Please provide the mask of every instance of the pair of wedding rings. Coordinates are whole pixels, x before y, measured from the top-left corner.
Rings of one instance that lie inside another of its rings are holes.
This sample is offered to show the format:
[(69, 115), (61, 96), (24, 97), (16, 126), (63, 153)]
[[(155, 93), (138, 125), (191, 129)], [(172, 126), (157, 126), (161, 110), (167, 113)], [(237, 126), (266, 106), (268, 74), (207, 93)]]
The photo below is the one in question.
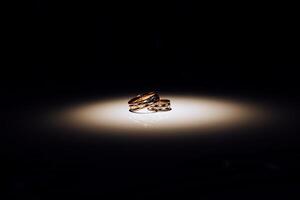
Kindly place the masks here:
[(153, 112), (166, 111), (170, 111), (171, 109), (170, 104), (170, 100), (166, 99), (160, 99), (159, 95), (157, 93), (153, 92), (148, 92), (150, 93), (140, 94), (133, 98), (128, 101), (129, 107), (129, 111), (132, 112), (137, 112), (141, 110), (146, 109), (149, 111)]

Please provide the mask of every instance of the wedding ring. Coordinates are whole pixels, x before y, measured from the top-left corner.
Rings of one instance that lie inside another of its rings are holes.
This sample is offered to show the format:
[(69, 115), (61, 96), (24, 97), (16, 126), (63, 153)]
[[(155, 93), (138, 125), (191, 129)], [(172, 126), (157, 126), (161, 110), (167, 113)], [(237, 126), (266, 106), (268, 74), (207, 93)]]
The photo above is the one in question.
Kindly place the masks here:
[(128, 101), (129, 107), (129, 111), (134, 112), (138, 110), (140, 110), (146, 108), (159, 101), (159, 99), (160, 99), (158, 94), (154, 92), (151, 92), (147, 93), (141, 94), (135, 97)]
[(171, 100), (165, 99), (160, 99), (159, 101), (155, 103), (148, 107), (146, 108), (150, 111), (156, 111), (154, 112), (163, 111), (168, 111), (172, 110), (170, 106), (171, 106), (170, 101)]

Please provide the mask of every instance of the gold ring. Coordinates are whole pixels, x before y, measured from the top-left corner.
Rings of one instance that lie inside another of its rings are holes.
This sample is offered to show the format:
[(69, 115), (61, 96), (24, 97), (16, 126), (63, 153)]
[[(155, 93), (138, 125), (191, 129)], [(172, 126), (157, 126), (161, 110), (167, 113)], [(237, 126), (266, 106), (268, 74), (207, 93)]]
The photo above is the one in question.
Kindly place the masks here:
[(163, 111), (168, 111), (172, 110), (170, 102), (170, 100), (166, 99), (160, 99), (159, 101), (155, 103), (148, 107), (146, 108), (150, 111), (156, 111), (154, 112)]
[(146, 108), (159, 101), (160, 98), (158, 94), (154, 92), (148, 92), (150, 93), (146, 93), (138, 95), (130, 100), (128, 102), (130, 109), (129, 107), (129, 111), (134, 112), (138, 110)]

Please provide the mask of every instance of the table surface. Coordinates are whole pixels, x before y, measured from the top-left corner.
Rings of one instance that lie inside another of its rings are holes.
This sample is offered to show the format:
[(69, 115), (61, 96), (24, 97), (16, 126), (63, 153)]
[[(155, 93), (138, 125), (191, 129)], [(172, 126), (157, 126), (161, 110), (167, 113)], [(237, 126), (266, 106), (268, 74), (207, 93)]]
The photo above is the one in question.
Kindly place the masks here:
[[(286, 197), (298, 195), (299, 177), (299, 142), (297, 117), (298, 116), (297, 102), (276, 101), (268, 100), (263, 104), (274, 105), (282, 111), (278, 122), (257, 128), (235, 129), (225, 129), (217, 134), (200, 134), (186, 135), (181, 129), (178, 136), (158, 137), (136, 137), (125, 135), (93, 134), (86, 130), (76, 130), (64, 128), (53, 128), (49, 122), (42, 117), (47, 111), (54, 110), (73, 103), (90, 101), (99, 97), (79, 98), (71, 97), (52, 100), (45, 98), (38, 101), (30, 100), (21, 105), (12, 101), (7, 103), (3, 110), (5, 126), (2, 134), (1, 147), (5, 153), (4, 159), (8, 177), (7, 182), (11, 195), (17, 198), (24, 197), (48, 199), (57, 197), (72, 198), (112, 197), (154, 198), (162, 197), (167, 198), (183, 198), (196, 196), (211, 199), (229, 196), (235, 199), (261, 197)], [(260, 102), (261, 98), (255, 101)]]

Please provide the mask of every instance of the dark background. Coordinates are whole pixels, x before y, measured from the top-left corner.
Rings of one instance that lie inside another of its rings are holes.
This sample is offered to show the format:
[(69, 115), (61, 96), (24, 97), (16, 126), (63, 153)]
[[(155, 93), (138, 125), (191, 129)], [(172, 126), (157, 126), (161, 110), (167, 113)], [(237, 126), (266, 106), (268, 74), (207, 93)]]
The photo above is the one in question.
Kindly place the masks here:
[[(167, 198), (201, 197), (211, 199), (229, 196), (236, 199), (279, 197), (287, 199), (298, 195), (299, 183), (299, 147), (297, 119), (299, 92), (298, 84), (299, 50), (298, 12), (295, 5), (251, 3), (245, 4), (224, 2), (198, 3), (190, 1), (175, 1), (169, 2), (157, 1), (137, 2), (97, 1), (57, 1), (35, 0), (11, 17), (8, 41), (10, 44), (7, 50), (12, 53), (9, 63), (4, 71), (2, 80), (3, 140), (2, 148), (7, 166), (7, 190), (13, 198), (45, 199), (49, 198), (78, 198), (110, 196), (121, 198), (129, 196), (137, 199), (162, 197)], [(24, 118), (29, 119), (34, 116), (35, 111), (53, 104), (72, 102), (80, 99), (123, 94), (127, 92), (139, 93), (149, 91), (208, 94), (245, 97), (289, 107), (289, 118), (279, 127), (249, 133), (264, 136), (247, 138), (197, 138), (181, 141), (161, 141), (153, 140), (133, 141), (125, 139), (121, 141), (104, 138), (70, 138), (63, 136), (63, 131), (57, 132), (35, 130), (31, 123), (24, 122)]]
[(258, 92), (272, 92), (295, 93), (296, 88), (299, 47), (299, 31), (297, 25), (299, 14), (293, 5), (281, 4), (260, 4), (212, 3), (198, 3), (191, 1), (175, 1), (171, 2), (157, 1), (148, 2), (86, 1), (49, 1), (32, 1), (29, 7), (24, 7), (16, 17), (10, 31), (10, 48), (15, 53), (10, 62), (14, 64), (11, 68), (10, 85), (15, 85), (16, 89), (25, 87), (30, 90), (38, 90), (38, 92), (61, 91), (93, 90), (97, 92), (103, 89), (121, 91), (124, 86), (135, 91), (146, 90), (150, 87), (154, 89), (164, 87), (169, 88), (182, 87), (187, 89), (194, 86), (210, 90), (236, 89), (240, 91), (251, 90)]

